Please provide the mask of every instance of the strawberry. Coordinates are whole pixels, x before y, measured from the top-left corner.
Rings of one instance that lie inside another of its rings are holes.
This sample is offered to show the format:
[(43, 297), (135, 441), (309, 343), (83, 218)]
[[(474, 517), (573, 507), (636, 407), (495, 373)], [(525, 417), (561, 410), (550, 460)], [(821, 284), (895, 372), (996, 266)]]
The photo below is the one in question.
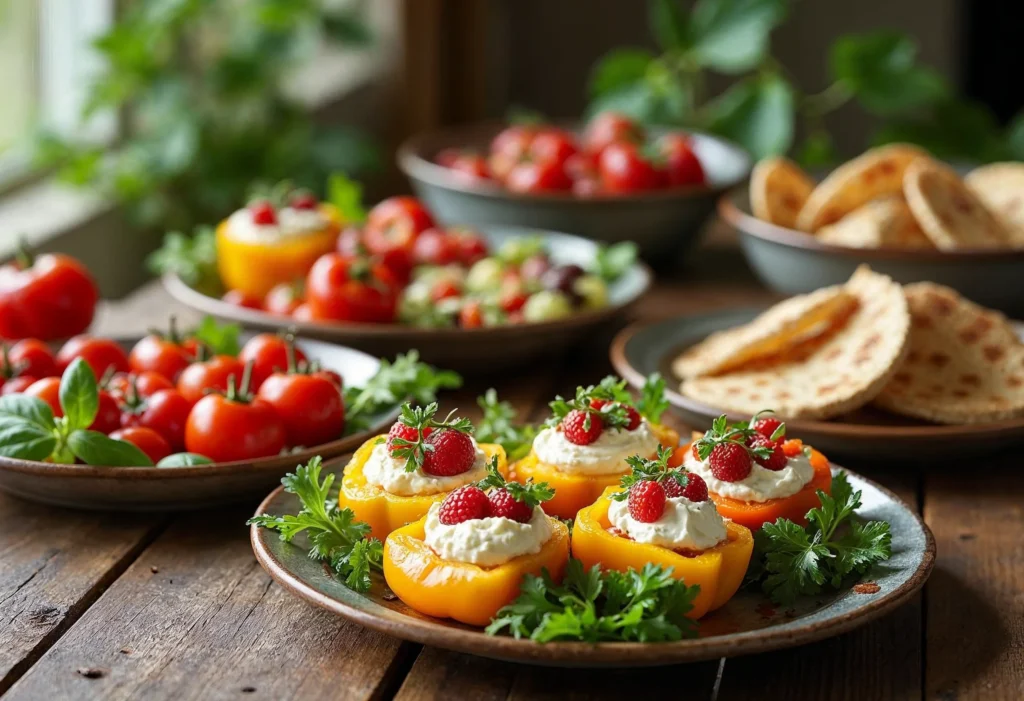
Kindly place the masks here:
[(624, 408), (629, 421), (626, 427), (629, 431), (637, 430), (641, 423), (641, 415), (634, 407), (626, 405)]
[(761, 466), (769, 470), (778, 471), (786, 467), (788, 463), (788, 459), (779, 441), (773, 441), (760, 433), (749, 440), (748, 445), (751, 449), (764, 448), (770, 450), (771, 454), (767, 457), (762, 457), (755, 454), (753, 459)]
[(269, 201), (261, 200), (250, 205), (250, 210), (253, 222), (258, 225), (273, 225), (277, 223), (277, 217), (273, 206)]
[[(758, 418), (756, 418), (750, 423), (750, 428), (760, 434), (768, 438), (772, 438), (773, 433), (784, 423), (779, 419), (773, 415), (769, 415)], [(785, 435), (783, 431), (783, 436)]]
[(300, 193), (293, 196), (290, 203), (291, 207), (295, 209), (308, 210), (316, 209), (317, 205), (317, 200), (311, 193)]
[(448, 494), (442, 502), (439, 511), (439, 521), (445, 525), (455, 525), (469, 520), (486, 518), (490, 513), (490, 503), (486, 493), (477, 486), (471, 484), (459, 488)]
[(668, 498), (672, 498), (684, 496), (685, 488), (673, 477), (670, 475), (663, 480), (663, 487)]
[(522, 523), (526, 523), (530, 521), (533, 515), (533, 509), (523, 502), (515, 499), (506, 488), (498, 488), (489, 492), (488, 497), (490, 504), (490, 515), (496, 517), (504, 517)]
[(467, 472), (472, 468), (476, 459), (476, 449), (470, 436), (466, 433), (450, 428), (440, 428), (429, 435), (426, 440), (426, 445), (433, 447), (425, 452), (423, 461), (422, 470), (425, 474), (437, 476), (453, 476)]
[(716, 444), (709, 455), (708, 462), (712, 474), (718, 479), (728, 482), (737, 482), (747, 477), (750, 473), (752, 466), (751, 458), (745, 446), (737, 443), (724, 442)]
[(631, 517), (637, 521), (645, 523), (652, 523), (658, 521), (664, 512), (666, 497), (666, 490), (658, 481), (642, 480), (636, 482), (630, 487), (628, 497), (628, 509)]
[[(589, 414), (575, 408), (567, 414), (561, 423), (562, 430), (567, 440), (576, 445), (588, 445), (594, 443), (600, 436), (603, 430), (603, 422), (597, 414)], [(589, 416), (589, 429), (585, 428)]]
[[(410, 426), (398, 421), (390, 428), (386, 443), (389, 453), (393, 454), (396, 449), (394, 442), (395, 439), (403, 439), (409, 442), (416, 442), (419, 437), (417, 428)], [(423, 431), (424, 438), (428, 436), (432, 433), (433, 429), (427, 426)]]

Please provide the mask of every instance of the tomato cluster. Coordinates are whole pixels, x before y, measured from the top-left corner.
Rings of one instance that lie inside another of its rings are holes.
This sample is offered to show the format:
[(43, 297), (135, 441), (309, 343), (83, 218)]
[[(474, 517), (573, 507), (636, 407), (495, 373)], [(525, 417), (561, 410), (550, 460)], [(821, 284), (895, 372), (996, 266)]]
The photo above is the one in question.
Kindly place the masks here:
[(512, 192), (529, 193), (571, 192), (580, 197), (620, 195), (684, 186), (702, 185), (705, 181), (704, 169), (693, 150), (691, 138), (683, 132), (670, 132), (650, 140), (643, 126), (623, 115), (613, 112), (602, 112), (593, 119), (580, 137), (568, 131), (544, 124), (511, 125), (494, 137), (487, 156), (471, 150), (447, 149), (437, 154), (435, 162), (456, 172), (468, 180), (494, 180)]
[(11, 346), (3, 345), (0, 366), (0, 396), (19, 392), (45, 401), (58, 417), (63, 415), (59, 399), (60, 375), (77, 358), (82, 358), (100, 379), (99, 410), (90, 429), (135, 444), (155, 463), (172, 453), (187, 451), (217, 462), (275, 456), (286, 448), (320, 445), (342, 437), (346, 419), (340, 375), (311, 363), (290, 337), (268, 334), (253, 336), (236, 355), (211, 354), (207, 345), (191, 335), (179, 336), (172, 325), (170, 333), (146, 335), (128, 353), (112, 339), (83, 336), (72, 337), (55, 354), (38, 339), (25, 339)]

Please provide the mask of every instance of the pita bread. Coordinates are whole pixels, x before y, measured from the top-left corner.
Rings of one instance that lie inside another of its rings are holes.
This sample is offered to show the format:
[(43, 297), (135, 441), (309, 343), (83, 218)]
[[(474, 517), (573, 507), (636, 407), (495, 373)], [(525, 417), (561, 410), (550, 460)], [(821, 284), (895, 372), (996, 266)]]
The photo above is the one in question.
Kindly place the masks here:
[(936, 246), (941, 249), (1005, 247), (1011, 245), (1012, 236), (1001, 220), (984, 206), (979, 198), (967, 188), (956, 173), (948, 167), (930, 160), (921, 159), (912, 164), (906, 171), (904, 178), (904, 191), (908, 204), (921, 227)]
[(906, 357), (876, 400), (877, 405), (895, 413), (950, 424), (990, 422), (1024, 415), (1024, 348), (1013, 328), (1002, 314), (981, 307), (965, 299), (951, 289), (931, 283), (915, 283), (904, 288), (911, 315), (910, 343)]
[(789, 228), (795, 228), (797, 216), (814, 188), (814, 181), (797, 165), (788, 159), (781, 157), (764, 158), (756, 164), (751, 174), (750, 193), (751, 208), (755, 216), (770, 223)]
[(877, 396), (892, 375), (907, 346), (910, 322), (906, 299), (899, 284), (887, 277), (873, 272), (866, 266), (860, 266), (844, 287), (846, 291), (857, 299), (857, 309), (842, 328), (779, 364), (759, 370), (738, 372), (716, 377), (691, 378), (683, 382), (681, 390), (684, 395), (721, 410), (750, 414), (770, 408), (784, 418), (830, 418), (858, 408)]
[(680, 378), (685, 378), (726, 373), (752, 362), (786, 354), (797, 346), (830, 330), (839, 320), (847, 317), (856, 307), (856, 299), (845, 291), (843, 286), (831, 286), (811, 293), (790, 298), (770, 308), (746, 325), (712, 334), (702, 342), (686, 350), (673, 364), (673, 371)]
[(817, 239), (831, 244), (859, 248), (935, 248), (919, 226), (910, 209), (902, 197), (893, 196), (884, 198), (865, 204), (836, 223), (822, 228), (816, 233)]
[(901, 193), (904, 173), (907, 167), (918, 158), (927, 158), (927, 153), (916, 147), (904, 144), (892, 144), (870, 150), (836, 169), (815, 188), (797, 218), (797, 228), (810, 232), (816, 232), (822, 227), (836, 222), (855, 210), (872, 200)]
[(991, 211), (1000, 216), (1017, 241), (1024, 240), (1024, 163), (1015, 162), (995, 163), (974, 169), (964, 179), (965, 184)]

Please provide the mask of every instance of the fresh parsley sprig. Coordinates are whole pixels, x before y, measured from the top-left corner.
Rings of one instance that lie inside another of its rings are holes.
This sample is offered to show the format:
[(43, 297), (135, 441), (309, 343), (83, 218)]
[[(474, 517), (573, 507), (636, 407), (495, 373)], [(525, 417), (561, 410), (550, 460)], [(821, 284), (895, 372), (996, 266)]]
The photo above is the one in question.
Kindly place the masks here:
[[(549, 404), (553, 415), (546, 421), (545, 425), (552, 428), (557, 426), (571, 411), (576, 410), (585, 413), (584, 429), (589, 430), (592, 416), (598, 415), (604, 426), (610, 428), (624, 428), (629, 425), (630, 419), (625, 409), (627, 405), (631, 406), (634, 402), (626, 387), (626, 382), (613, 376), (606, 376), (597, 386), (577, 387), (576, 395), (569, 401), (559, 395)], [(592, 405), (593, 400), (603, 400), (604, 405), (597, 409)]]
[(290, 542), (300, 533), (305, 532), (311, 544), (309, 557), (317, 560), (328, 561), (334, 571), (350, 589), (361, 592), (369, 590), (371, 583), (370, 572), (382, 570), (383, 546), (379, 540), (368, 537), (371, 526), (355, 519), (354, 513), (348, 508), (338, 508), (336, 501), (328, 497), (336, 475), (329, 473), (321, 480), (321, 458), (317, 456), (281, 479), (286, 491), (297, 496), (302, 504), (299, 514), (276, 516), (262, 514), (249, 519), (247, 524), (277, 531), (283, 541)]
[(397, 437), (391, 439), (392, 444), (391, 455), (396, 458), (407, 460), (404, 468), (407, 473), (423, 467), (427, 452), (434, 451), (434, 446), (426, 441), (427, 430), (450, 429), (469, 434), (473, 433), (473, 425), (469, 419), (455, 416), (455, 410), (451, 411), (446, 418), (439, 420), (435, 418), (439, 407), (434, 401), (424, 407), (414, 407), (408, 403), (402, 405), (399, 422), (416, 430), (417, 438), (413, 440)]
[[(759, 412), (747, 423), (729, 424), (725, 415), (721, 415), (713, 421), (712, 428), (696, 441), (696, 447), (699, 459), (706, 460), (717, 445), (727, 443), (737, 444), (744, 448), (749, 454), (766, 460), (771, 457), (772, 449), (764, 446), (751, 447), (746, 444), (748, 440), (759, 434), (752, 428), (757, 418), (767, 412)], [(786, 428), (784, 422), (772, 433), (771, 440), (777, 440), (785, 435)]]
[(541, 643), (558, 640), (575, 640), (589, 642), (618, 641), (654, 642), (673, 641), (696, 636), (697, 623), (685, 617), (699, 591), (699, 585), (690, 586), (672, 577), (672, 569), (648, 564), (638, 571), (631, 569), (624, 573), (595, 566), (587, 572), (579, 560), (570, 558), (562, 584), (556, 584), (545, 569), (541, 576), (525, 575), (518, 599), (500, 610), (485, 631), (491, 635), (506, 632), (516, 638), (527, 638)]
[(510, 461), (515, 461), (527, 456), (537, 433), (537, 426), (528, 423), (520, 424), (515, 423), (516, 411), (509, 402), (499, 400), (496, 390), (492, 388), (478, 398), (477, 402), (483, 412), (483, 417), (477, 424), (475, 434), (478, 441), (484, 443), (497, 443), (503, 447)]
[(630, 268), (635, 264), (638, 256), (638, 248), (635, 243), (627, 241), (609, 245), (602, 245), (598, 247), (590, 272), (599, 276), (607, 282), (613, 282), (620, 278)]
[(766, 524), (755, 535), (755, 552), (747, 578), (748, 582), (760, 583), (763, 591), (779, 604), (789, 604), (798, 597), (817, 595), (824, 587), (838, 588), (845, 577), (853, 573), (863, 574), (873, 565), (891, 557), (891, 536), (888, 523), (881, 521), (861, 522), (855, 518), (855, 510), (861, 506), (861, 491), (854, 491), (845, 473), (841, 472), (833, 477), (831, 496), (820, 490), (816, 493), (822, 505), (808, 512), (808, 527), (803, 527), (785, 518)]
[(646, 379), (641, 391), (640, 399), (636, 403), (636, 408), (642, 416), (652, 423), (660, 423), (663, 414), (670, 407), (665, 395), (666, 383), (660, 373), (651, 373)]
[(506, 489), (515, 501), (523, 503), (528, 507), (532, 509), (554, 497), (555, 491), (545, 482), (535, 483), (531, 477), (526, 483), (508, 482), (500, 472), (498, 468), (498, 458), (494, 455), (487, 467), (487, 476), (478, 482), (477, 486), (482, 490), (495, 489)]
[(636, 482), (645, 481), (663, 482), (667, 480), (674, 480), (684, 489), (689, 482), (688, 473), (682, 470), (670, 469), (667, 464), (673, 453), (674, 449), (659, 445), (656, 460), (650, 460), (635, 454), (626, 458), (627, 464), (632, 468), (631, 472), (619, 478), (622, 491), (614, 493), (611, 498), (616, 501), (623, 501), (627, 499), (629, 490)]

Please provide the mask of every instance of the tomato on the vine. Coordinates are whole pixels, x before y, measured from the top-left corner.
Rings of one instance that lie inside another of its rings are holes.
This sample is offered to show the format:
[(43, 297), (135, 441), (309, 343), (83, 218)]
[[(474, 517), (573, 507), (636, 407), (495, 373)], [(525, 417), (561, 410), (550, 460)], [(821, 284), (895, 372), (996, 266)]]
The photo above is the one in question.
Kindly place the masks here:
[(26, 375), (41, 378), (59, 375), (59, 370), (54, 355), (48, 346), (38, 339), (31, 338), (19, 341), (10, 347), (6, 353), (9, 369), (14, 370), (17, 375)]
[[(261, 333), (251, 338), (242, 348), (238, 360), (244, 365), (252, 363), (250, 385), (254, 391), (258, 391), (266, 379), (276, 372), (282, 372), (299, 363), (306, 363), (308, 359), (301, 349), (294, 345), (294, 339), (289, 337), (271, 333)], [(290, 352), (294, 352), (294, 356), (290, 356)]]
[(84, 266), (72, 258), (62, 255), (41, 255), (34, 260), (22, 250), (13, 262), (0, 266), (0, 339), (34, 338), (46, 341), (69, 337), (84, 331), (92, 322), (99, 289)]
[(671, 133), (663, 136), (658, 142), (658, 149), (665, 161), (669, 184), (675, 186), (704, 184), (705, 180), (705, 174), (703, 168), (692, 147), (692, 141), (687, 135), (680, 133)]
[(380, 264), (364, 258), (347, 258), (338, 254), (325, 254), (315, 262), (308, 275), (306, 283), (307, 303), (314, 318), (359, 322), (390, 322), (394, 319), (397, 302), (397, 286), (391, 272)]
[(343, 433), (345, 421), (345, 411), (339, 387), (331, 380), (318, 373), (307, 374), (291, 371), (275, 373), (266, 379), (257, 393), (257, 400), (262, 400), (273, 408), (284, 423), (287, 445), (311, 447), (339, 439)]
[(605, 191), (612, 193), (631, 193), (651, 190), (661, 187), (665, 181), (665, 174), (641, 154), (639, 146), (628, 142), (616, 142), (605, 147), (600, 156), (599, 161), (601, 188)]
[(585, 149), (592, 154), (597, 155), (601, 154), (605, 148), (614, 143), (627, 142), (635, 144), (643, 142), (645, 135), (643, 127), (627, 116), (613, 111), (606, 111), (598, 114), (588, 123), (584, 133), (583, 140)]
[(185, 429), (187, 420), (193, 404), (175, 389), (163, 389), (146, 398), (129, 396), (123, 404), (120, 414), (120, 425), (125, 428), (139, 426), (151, 429), (160, 434), (171, 446), (174, 450), (181, 450), (185, 444)]
[(117, 430), (109, 434), (111, 438), (124, 441), (133, 444), (149, 457), (154, 464), (173, 453), (169, 443), (157, 432), (151, 429), (140, 426), (134, 426)]
[(178, 334), (175, 318), (172, 316), (169, 323), (169, 330), (166, 334), (154, 332), (146, 336), (136, 343), (129, 355), (129, 363), (132, 373), (155, 372), (167, 378), (173, 382), (194, 359), (194, 355), (185, 344), (186, 340)]
[(505, 184), (510, 191), (522, 193), (535, 193), (561, 191), (570, 190), (573, 183), (565, 172), (563, 164), (555, 162), (529, 161), (523, 161), (513, 167), (506, 177)]
[(218, 355), (210, 359), (193, 363), (180, 374), (176, 387), (178, 391), (193, 405), (210, 392), (222, 392), (227, 390), (229, 383), (229, 378), (234, 377), (236, 384), (240, 381), (244, 368), (243, 364), (235, 357), (226, 355)]
[(526, 157), (531, 143), (536, 135), (537, 129), (531, 125), (513, 125), (506, 128), (493, 138), (490, 147), (490, 153), (488, 161), (489, 169), (495, 178), (504, 181), (515, 166)]
[(120, 344), (111, 339), (80, 335), (69, 339), (61, 348), (56, 357), (59, 369), (62, 373), (75, 358), (81, 358), (90, 366), (97, 378), (102, 378), (106, 373), (121, 372), (129, 372), (130, 366), (128, 355)]
[(140, 397), (144, 398), (150, 396), (158, 391), (166, 389), (174, 389), (175, 385), (165, 376), (155, 372), (146, 371), (139, 373), (115, 373), (106, 384), (106, 389), (117, 399), (122, 399), (128, 396), (133, 391)]

